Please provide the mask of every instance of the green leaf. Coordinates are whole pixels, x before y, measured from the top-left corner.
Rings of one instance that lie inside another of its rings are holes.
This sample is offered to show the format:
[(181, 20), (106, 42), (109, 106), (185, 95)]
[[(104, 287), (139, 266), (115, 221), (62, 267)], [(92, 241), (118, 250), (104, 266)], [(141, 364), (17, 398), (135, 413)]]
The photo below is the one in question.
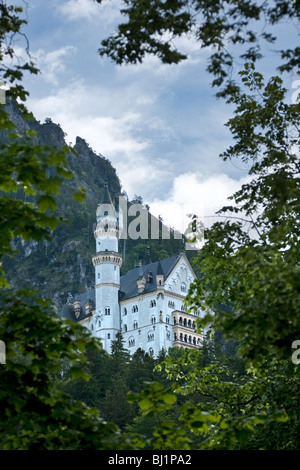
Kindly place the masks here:
[(176, 403), (177, 399), (175, 395), (174, 394), (166, 393), (162, 396), (164, 402), (168, 405), (171, 406)]
[(152, 404), (150, 400), (146, 398), (143, 399), (139, 401), (139, 405), (142, 410), (147, 410), (151, 408)]
[(46, 195), (42, 196), (38, 199), (38, 207), (41, 212), (46, 212), (47, 210), (48, 209), (52, 209), (50, 210), (55, 211), (56, 207), (56, 202), (53, 198), (53, 197)]

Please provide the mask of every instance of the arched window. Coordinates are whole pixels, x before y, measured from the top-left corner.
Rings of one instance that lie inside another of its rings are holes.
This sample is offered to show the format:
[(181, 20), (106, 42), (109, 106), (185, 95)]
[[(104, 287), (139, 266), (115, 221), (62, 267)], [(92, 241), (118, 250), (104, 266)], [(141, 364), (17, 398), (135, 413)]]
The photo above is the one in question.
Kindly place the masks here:
[(166, 316), (166, 323), (169, 324), (170, 322), (170, 317), (168, 316)]
[(123, 314), (126, 315), (127, 315), (127, 308), (125, 306)]
[(147, 336), (148, 340), (149, 341), (153, 341), (154, 339), (154, 333), (150, 332), (149, 334), (148, 332), (148, 338)]
[(181, 283), (181, 292), (186, 292), (186, 284), (185, 283)]
[(154, 351), (153, 348), (149, 348), (149, 355), (152, 356), (154, 355)]
[(151, 318), (151, 323), (154, 324), (156, 323), (156, 319), (153, 315)]
[(127, 332), (127, 326), (128, 325), (124, 324), (124, 331)]
[(105, 315), (110, 315), (110, 307), (105, 307)]
[(133, 347), (135, 345), (135, 341), (134, 338), (131, 337), (131, 339), (130, 337), (128, 343), (129, 347)]
[(133, 323), (133, 328), (136, 329), (138, 328), (138, 323), (136, 322)]

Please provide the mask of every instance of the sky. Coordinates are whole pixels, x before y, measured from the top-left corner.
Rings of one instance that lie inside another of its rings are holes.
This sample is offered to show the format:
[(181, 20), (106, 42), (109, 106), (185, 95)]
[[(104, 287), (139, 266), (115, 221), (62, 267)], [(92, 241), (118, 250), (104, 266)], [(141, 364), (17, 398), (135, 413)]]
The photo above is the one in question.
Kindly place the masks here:
[[(97, 154), (101, 154), (111, 161), (129, 198), (140, 195), (153, 214), (162, 216), (165, 223), (183, 232), (188, 222), (187, 214), (195, 213), (212, 221), (215, 211), (227, 203), (226, 199), (244, 183), (249, 180), (248, 168), (240, 162), (223, 162), (219, 156), (232, 142), (229, 131), (224, 125), (232, 114), (232, 109), (214, 96), (216, 91), (211, 86), (211, 77), (206, 70), (208, 54), (192, 39), (184, 38), (180, 39), (181, 50), (187, 53), (188, 59), (177, 65), (163, 65), (155, 57), (148, 57), (143, 64), (119, 66), (107, 58), (100, 57), (98, 51), (102, 39), (112, 34), (121, 17), (119, 11), (120, 0), (104, 0), (102, 5), (90, 0), (29, 0), (27, 13), (28, 25), (23, 29), (29, 40), (31, 55), (40, 71), (38, 76), (26, 76), (24, 84), (30, 95), (26, 104), (40, 122), (49, 117), (67, 133), (66, 142), (74, 145), (76, 136), (82, 137)], [(21, 37), (16, 46), (20, 56), (24, 53)], [(20, 0), (14, 3), (24, 5), (24, 1)]]

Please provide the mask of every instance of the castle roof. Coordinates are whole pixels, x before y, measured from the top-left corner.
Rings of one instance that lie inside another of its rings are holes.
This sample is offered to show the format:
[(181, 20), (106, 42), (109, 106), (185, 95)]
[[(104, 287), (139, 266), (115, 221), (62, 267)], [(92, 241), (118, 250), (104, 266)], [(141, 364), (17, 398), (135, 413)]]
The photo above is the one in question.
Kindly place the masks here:
[(89, 317), (93, 315), (92, 314), (91, 312), (87, 314), (85, 308), (85, 306), (88, 301), (92, 301), (92, 310), (94, 310), (95, 306), (95, 289), (91, 289), (82, 294), (76, 295), (72, 298), (72, 302), (79, 300), (80, 302), (80, 314), (76, 319), (74, 305), (69, 303), (65, 304), (62, 309), (61, 316), (64, 318), (73, 320), (80, 321)]
[[(139, 266), (130, 270), (120, 278), (120, 287), (119, 300), (121, 301), (137, 297), (141, 294), (138, 291), (137, 280), (143, 277), (147, 280), (142, 294), (153, 292), (157, 289), (156, 279), (156, 275), (163, 275), (165, 281), (178, 262), (182, 255), (180, 254), (158, 261)], [(80, 314), (76, 319), (74, 305), (70, 303), (66, 303), (63, 307), (61, 314), (62, 317), (76, 321), (80, 321), (85, 319), (92, 315), (91, 311), (87, 315), (85, 307), (86, 303), (91, 300), (92, 302), (92, 310), (95, 310), (95, 289), (91, 289), (82, 294), (76, 295), (72, 298), (72, 302), (79, 300), (80, 302)]]
[[(156, 274), (163, 274), (165, 280), (174, 268), (181, 256), (182, 255), (176, 255), (169, 258), (143, 265), (128, 271), (125, 275), (122, 276), (120, 280), (121, 288), (120, 300), (124, 300), (129, 299), (135, 297), (139, 295), (137, 283), (137, 280), (143, 275), (147, 280), (143, 294), (155, 291), (157, 287), (156, 282)], [(151, 273), (151, 276), (148, 275)]]

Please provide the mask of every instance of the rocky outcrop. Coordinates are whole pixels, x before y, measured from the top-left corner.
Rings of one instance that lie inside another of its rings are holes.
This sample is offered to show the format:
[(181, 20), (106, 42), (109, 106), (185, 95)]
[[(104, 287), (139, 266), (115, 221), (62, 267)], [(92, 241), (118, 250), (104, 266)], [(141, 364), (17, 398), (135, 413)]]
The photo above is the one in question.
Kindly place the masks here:
[[(97, 204), (100, 202), (106, 176), (109, 183), (110, 191), (116, 196), (120, 193), (121, 187), (116, 171), (108, 160), (101, 155), (95, 153), (88, 145), (84, 139), (77, 137), (73, 150), (68, 156), (69, 167), (74, 172), (74, 179), (66, 180), (61, 187), (61, 192), (57, 199), (59, 213), (66, 219), (70, 221), (70, 224), (62, 224), (52, 235), (52, 241), (31, 242), (25, 243), (20, 239), (14, 240), (14, 248), (18, 250), (18, 254), (13, 257), (4, 259), (3, 266), (12, 285), (27, 288), (33, 287), (39, 289), (44, 297), (52, 298), (59, 308), (66, 300), (68, 291), (79, 293), (94, 285), (94, 273), (91, 258), (94, 252), (93, 226)], [(42, 124), (35, 120), (28, 120), (24, 119), (16, 104), (8, 99), (5, 108), (20, 133), (24, 135), (27, 130), (35, 130), (38, 143), (53, 146), (60, 148), (65, 145), (65, 134), (61, 126), (47, 119)], [(73, 191), (78, 185), (86, 189), (86, 200), (80, 205), (72, 196)], [(6, 135), (2, 133), (0, 140), (5, 143)]]

